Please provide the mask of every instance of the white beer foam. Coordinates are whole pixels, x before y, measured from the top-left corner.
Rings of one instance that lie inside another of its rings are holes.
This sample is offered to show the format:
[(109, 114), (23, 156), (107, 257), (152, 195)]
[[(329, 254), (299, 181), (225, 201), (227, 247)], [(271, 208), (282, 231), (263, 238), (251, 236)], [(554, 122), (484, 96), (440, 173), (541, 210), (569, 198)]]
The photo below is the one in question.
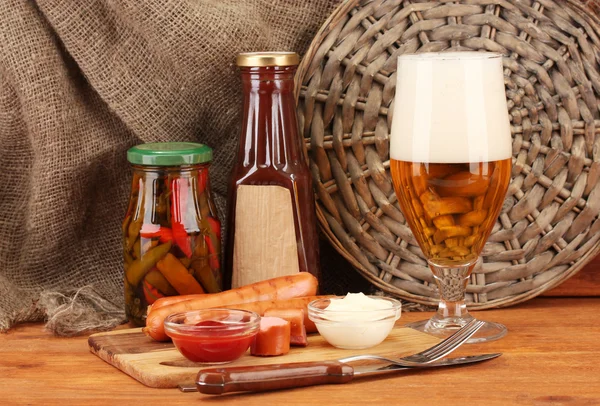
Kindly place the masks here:
[(471, 52), (451, 52), (399, 56), (398, 62), (397, 85), (391, 136), (390, 157), (396, 160), (433, 163), (454, 163), (495, 161), (512, 157), (512, 144), (503, 77), (502, 57), (498, 54)]

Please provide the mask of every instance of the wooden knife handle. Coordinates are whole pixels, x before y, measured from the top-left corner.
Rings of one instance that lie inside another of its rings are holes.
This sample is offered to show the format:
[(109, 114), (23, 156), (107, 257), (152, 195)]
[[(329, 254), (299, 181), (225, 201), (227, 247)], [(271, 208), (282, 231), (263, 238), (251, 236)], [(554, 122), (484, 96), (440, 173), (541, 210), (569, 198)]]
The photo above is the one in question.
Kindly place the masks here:
[(197, 376), (196, 383), (199, 392), (207, 394), (220, 394), (229, 392), (250, 391), (265, 391), (322, 384), (345, 383), (352, 379), (354, 371), (350, 365), (335, 361), (326, 361), (324, 362), (309, 362), (237, 367), (223, 367), (200, 370)]

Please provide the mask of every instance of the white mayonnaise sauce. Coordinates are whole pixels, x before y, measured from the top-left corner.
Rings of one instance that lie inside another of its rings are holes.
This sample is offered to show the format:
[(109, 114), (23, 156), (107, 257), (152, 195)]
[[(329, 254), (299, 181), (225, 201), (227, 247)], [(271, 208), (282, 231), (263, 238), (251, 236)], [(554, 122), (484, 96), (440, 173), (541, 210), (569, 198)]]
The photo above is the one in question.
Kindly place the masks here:
[(321, 335), (331, 344), (339, 348), (354, 349), (369, 348), (382, 342), (389, 334), (400, 314), (400, 308), (394, 308), (392, 302), (382, 299), (368, 297), (362, 293), (350, 293), (341, 299), (331, 299), (329, 305), (324, 309), (320, 320), (314, 320)]

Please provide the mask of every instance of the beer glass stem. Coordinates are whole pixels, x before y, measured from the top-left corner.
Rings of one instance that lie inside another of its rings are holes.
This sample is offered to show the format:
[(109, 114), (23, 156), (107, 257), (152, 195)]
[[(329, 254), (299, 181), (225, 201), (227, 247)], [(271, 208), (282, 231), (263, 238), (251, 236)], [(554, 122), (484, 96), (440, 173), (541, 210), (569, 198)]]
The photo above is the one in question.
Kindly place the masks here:
[(437, 328), (445, 328), (463, 325), (472, 318), (469, 314), (465, 302), (465, 293), (468, 280), (475, 263), (448, 267), (435, 264), (429, 261), (429, 265), (432, 271), (440, 293), (440, 300), (437, 313), (434, 317), (438, 322)]
[[(476, 262), (463, 265), (456, 265), (450, 266), (437, 264), (429, 260), (429, 264), (440, 292), (440, 299), (437, 312), (429, 319), (407, 324), (408, 327), (442, 338), (445, 338), (463, 326), (474, 318), (468, 311), (465, 302), (465, 295), (467, 283)], [(467, 342), (469, 343), (484, 342), (498, 339), (506, 335), (507, 329), (501, 324), (486, 321), (483, 327)]]

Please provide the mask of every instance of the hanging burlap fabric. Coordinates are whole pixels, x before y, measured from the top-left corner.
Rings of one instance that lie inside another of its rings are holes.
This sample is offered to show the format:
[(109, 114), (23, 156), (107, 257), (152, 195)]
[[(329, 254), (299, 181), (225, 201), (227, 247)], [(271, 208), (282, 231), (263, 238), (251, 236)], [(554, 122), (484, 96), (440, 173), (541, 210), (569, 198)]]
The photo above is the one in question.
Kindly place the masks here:
[(238, 52), (264, 50), (293, 50), (303, 54), (316, 32), (339, 1), (233, 0), (222, 1), (200, 0), (98, 0), (84, 4), (58, 0), (19, 1), (7, 0), (0, 3), (0, 268), (0, 332), (20, 322), (50, 318), (49, 327), (59, 334), (69, 334), (114, 325), (124, 320), (120, 225), (128, 198), (130, 171), (124, 152), (134, 144), (159, 141), (200, 141), (212, 146), (216, 152), (211, 174), (218, 204), (223, 212), (226, 180), (234, 155), (239, 123), (239, 82), (233, 63)]

